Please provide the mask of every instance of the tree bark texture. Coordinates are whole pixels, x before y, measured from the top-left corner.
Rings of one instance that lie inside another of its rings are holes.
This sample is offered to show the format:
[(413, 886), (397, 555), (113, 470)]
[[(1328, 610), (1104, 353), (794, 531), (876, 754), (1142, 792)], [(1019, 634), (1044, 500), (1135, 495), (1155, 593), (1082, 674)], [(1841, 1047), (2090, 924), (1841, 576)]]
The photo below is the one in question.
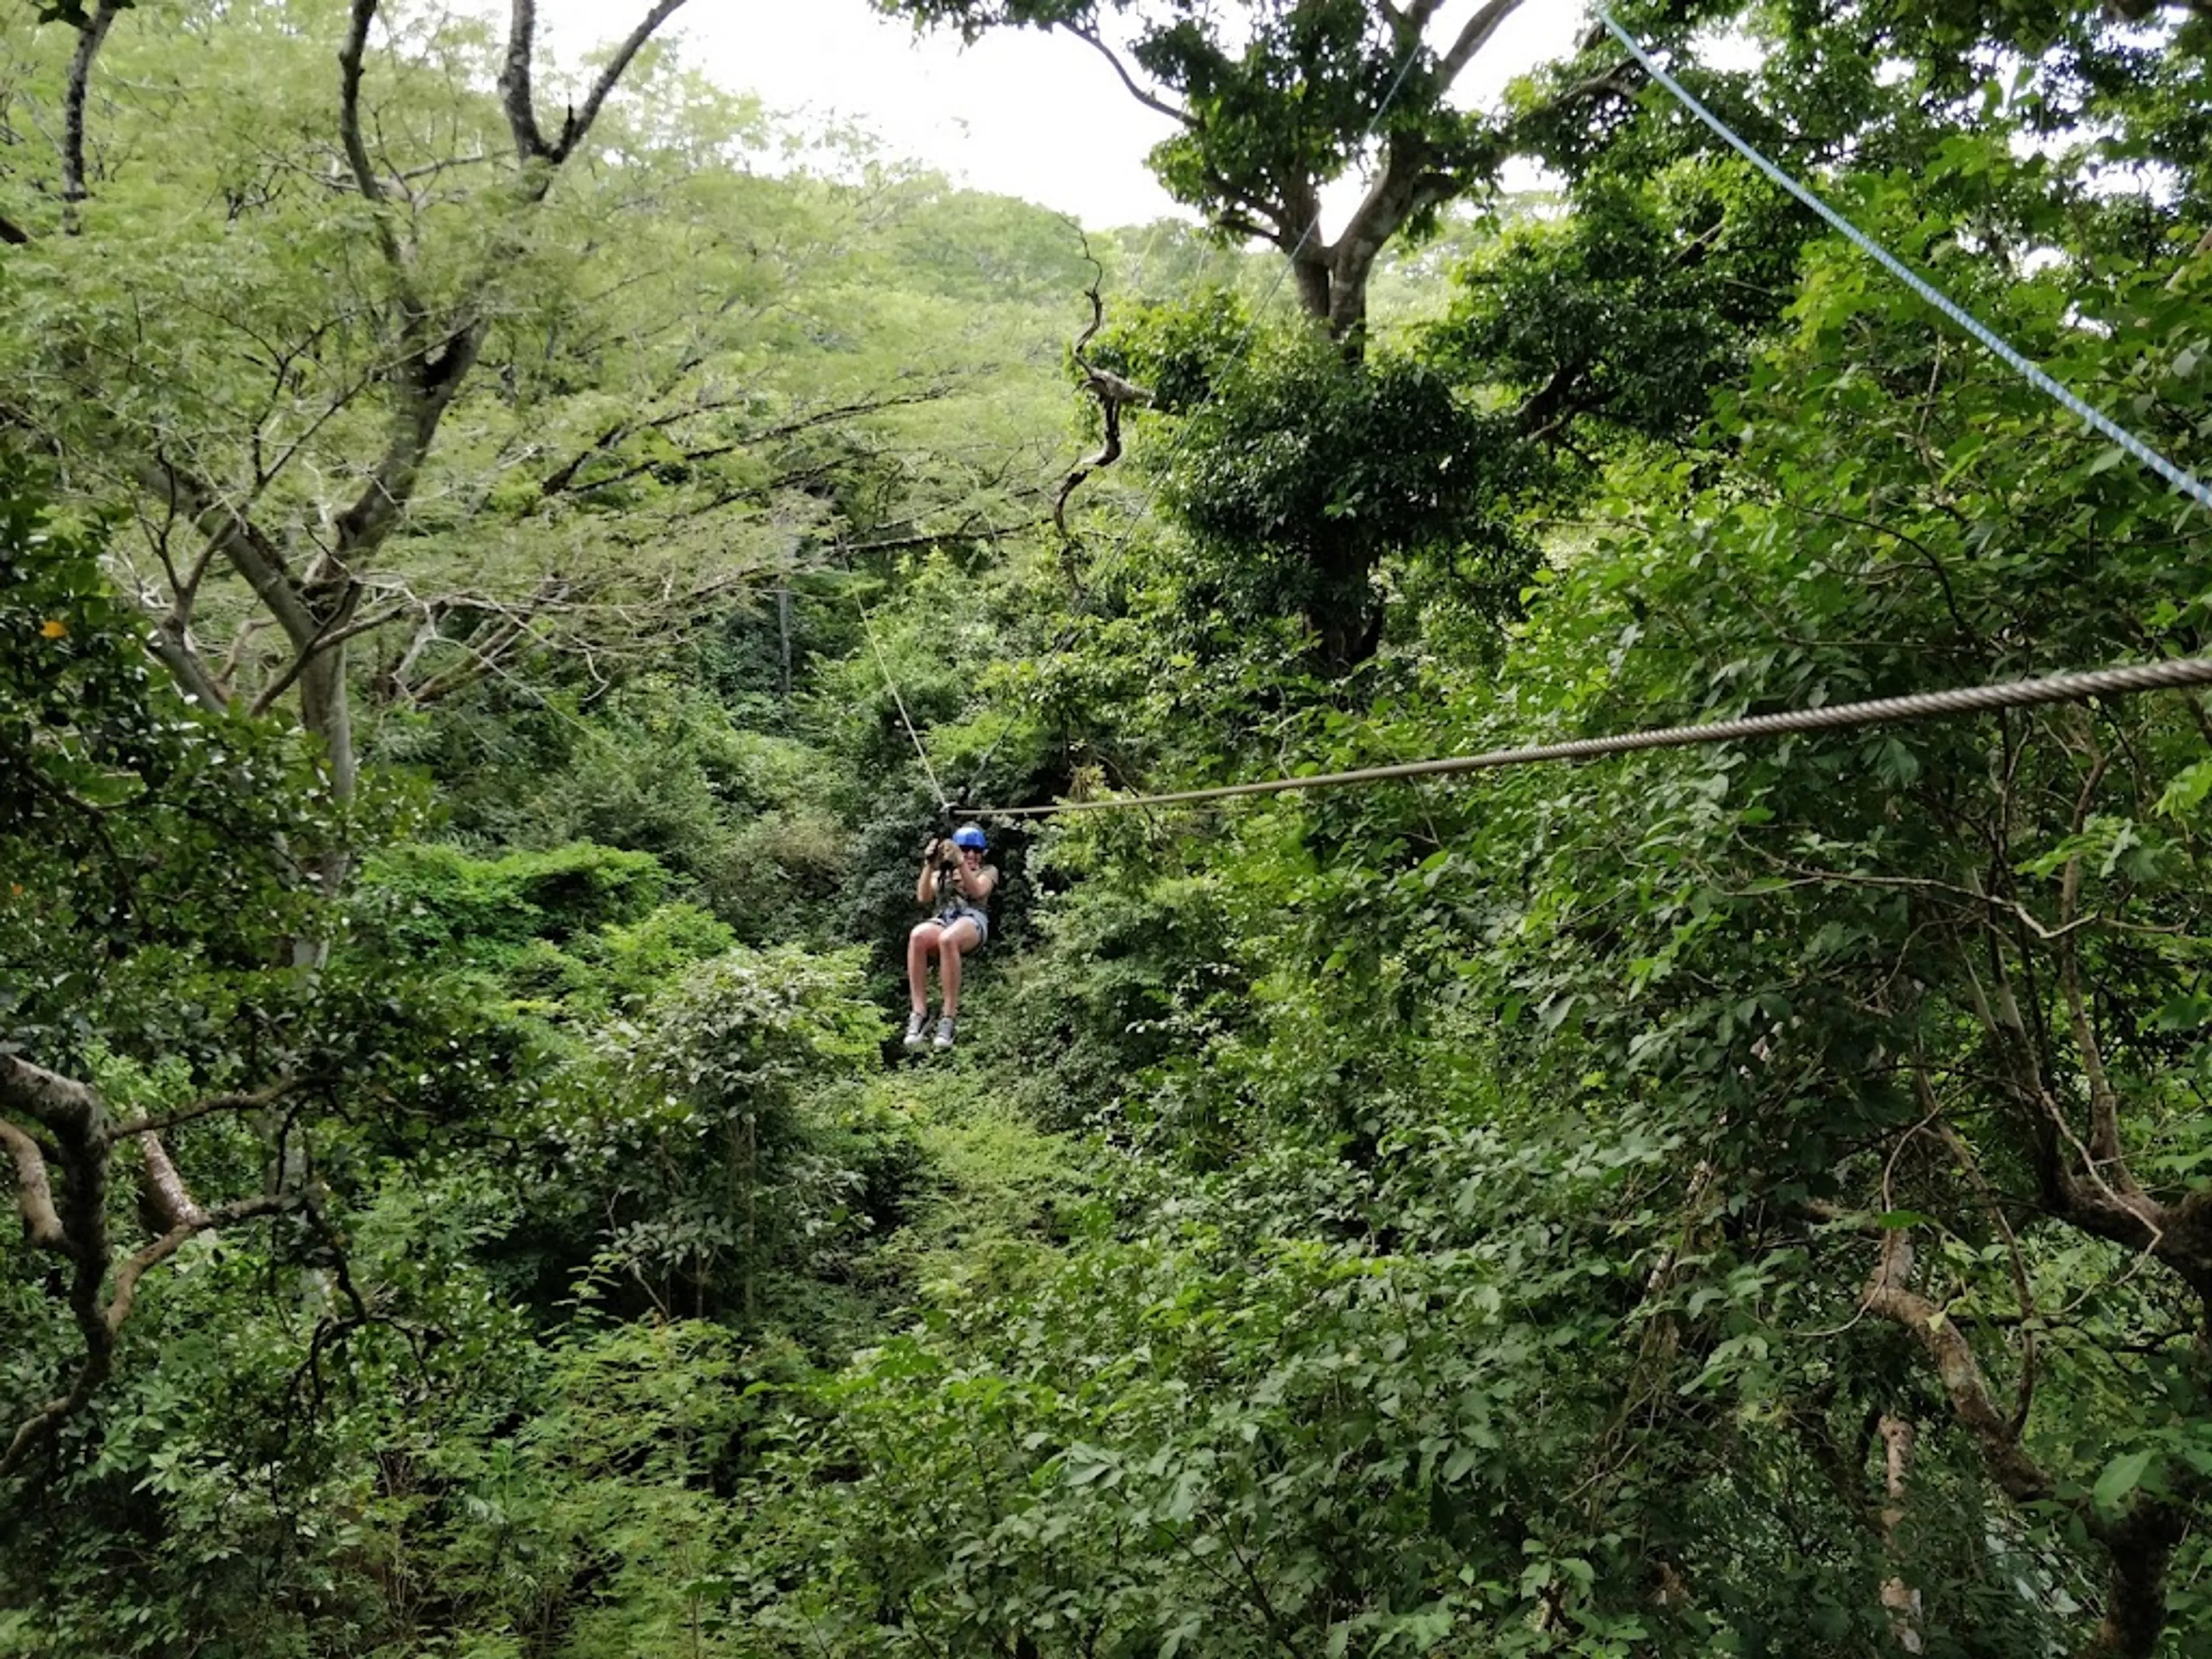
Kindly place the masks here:
[(1882, 1584), (1881, 1601), (1890, 1617), (1892, 1632), (1901, 1650), (1917, 1655), (1925, 1650), (1920, 1630), (1923, 1611), (1921, 1593), (1910, 1585), (1902, 1571), (1904, 1553), (1900, 1534), (1905, 1517), (1906, 1491), (1915, 1442), (1915, 1426), (1908, 1420), (1884, 1413), (1876, 1427), (1885, 1451), (1885, 1501), (1881, 1517), (1885, 1553), (1896, 1571)]
[(88, 198), (85, 114), (93, 66), (121, 8), (115, 0), (103, 0), (79, 29), (79, 40), (71, 58), (65, 85), (61, 161), (64, 232), (73, 235), (80, 229), (76, 206)]
[[(1966, 1334), (1936, 1304), (1911, 1287), (1916, 1257), (1909, 1228), (1887, 1232), (1863, 1301), (1868, 1310), (1905, 1332), (1932, 1363), (1956, 1421), (1980, 1452), (1982, 1463), (2001, 1492), (2022, 1506), (2058, 1502), (2057, 1484), (2023, 1446), (2020, 1417), (2003, 1412)], [(2154, 1659), (2167, 1617), (2166, 1576), (2173, 1551), (2187, 1528), (2189, 1501), (2138, 1492), (2118, 1518), (2107, 1517), (2086, 1498), (2068, 1504), (2106, 1556), (2106, 1597), (2098, 1629), (2083, 1652), (2083, 1659)], [(1902, 1485), (1899, 1447), (1884, 1428), (1893, 1476)], [(1886, 1584), (1883, 1601), (1897, 1621), (1905, 1613)], [(1885, 1538), (1893, 1539), (1893, 1528), (1885, 1514)], [(1910, 1611), (1916, 1620), (1919, 1611), (1915, 1599)]]
[[(61, 1258), (68, 1304), (82, 1352), (64, 1388), (21, 1421), (0, 1452), (0, 1479), (15, 1473), (88, 1402), (112, 1373), (117, 1344), (144, 1276), (199, 1233), (291, 1208), (295, 1192), (283, 1185), (210, 1210), (195, 1201), (152, 1122), (112, 1124), (96, 1092), (88, 1085), (0, 1052), (0, 1145), (15, 1165), (17, 1206), (27, 1238), (35, 1248)], [(155, 1234), (127, 1255), (118, 1256), (106, 1214), (113, 1154), (125, 1142), (137, 1146), (143, 1159), (140, 1201)], [(222, 1097), (178, 1114), (169, 1122), (266, 1103), (291, 1086), (289, 1082), (255, 1095)]]

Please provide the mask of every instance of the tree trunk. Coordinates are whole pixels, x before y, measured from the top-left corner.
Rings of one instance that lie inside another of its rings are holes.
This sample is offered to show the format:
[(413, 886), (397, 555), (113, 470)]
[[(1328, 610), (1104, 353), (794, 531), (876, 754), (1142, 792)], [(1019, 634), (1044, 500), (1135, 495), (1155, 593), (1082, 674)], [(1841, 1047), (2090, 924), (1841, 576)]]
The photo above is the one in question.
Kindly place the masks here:
[(1327, 585), (1326, 595), (1308, 611), (1305, 620), (1316, 641), (1319, 668), (1328, 679), (1340, 679), (1372, 657), (1379, 646), (1383, 619), (1372, 589), (1370, 572), (1363, 568), (1355, 572), (1344, 572)]
[(2105, 1605), (2098, 1629), (2085, 1653), (2085, 1659), (2149, 1659), (2159, 1649), (2169, 1613), (2166, 1579), (2173, 1553), (2186, 1530), (2187, 1513), (2180, 1505), (2138, 1494), (2135, 1509), (2118, 1522), (2103, 1529), (2101, 1540), (2109, 1554)]
[(328, 780), (334, 800), (341, 804), (352, 801), (359, 775), (351, 726), (347, 670), (349, 650), (344, 641), (318, 649), (299, 677), (302, 726), (323, 744)]
[[(388, 391), (392, 402), (382, 448), (353, 500), (329, 518), (336, 536), (302, 573), (289, 561), (285, 540), (256, 520), (256, 490), (241, 490), (161, 447), (130, 469), (157, 517), (184, 514), (245, 582), (292, 647), (293, 662), (255, 707), (260, 713), (284, 691), (297, 689), (302, 726), (323, 745), (326, 786), (341, 805), (355, 796), (358, 768), (349, 707), (347, 639), (361, 599), (360, 581), (407, 514), (448, 410), (476, 366), (491, 326), (496, 288), (526, 241), (520, 229), (495, 229), (489, 251), (458, 294), (438, 297), (422, 290), (410, 219), (394, 210), (405, 195), (374, 155), (361, 106), (369, 38), (383, 0), (350, 0), (337, 62), (337, 144), (366, 210), (364, 236), (389, 270), (392, 290), (383, 366), (363, 382)], [(554, 137), (542, 131), (532, 101), (530, 74), (537, 22), (535, 0), (511, 0), (507, 54), (495, 87), (515, 143), (517, 161), (509, 208), (526, 211), (542, 202), (638, 52), (686, 0), (655, 0), (599, 69), (580, 105), (568, 105)], [(170, 611), (155, 617), (154, 653), (189, 694), (214, 707), (235, 701), (222, 673), (198, 657), (189, 628), (199, 578), (179, 583), (173, 571)], [(82, 107), (92, 62), (125, 0), (104, 0), (82, 26), (72, 66), (62, 159), (66, 210), (87, 196)], [(319, 861), (318, 874), (331, 891), (346, 875), (342, 857)]]
[(1905, 1490), (1914, 1447), (1915, 1431), (1911, 1422), (1885, 1413), (1879, 1421), (1878, 1431), (1885, 1448), (1886, 1475), (1886, 1502), (1881, 1516), (1884, 1548), (1892, 1565), (1892, 1573), (1881, 1588), (1881, 1601), (1890, 1619), (1892, 1630), (1901, 1650), (1915, 1655), (1924, 1651), (1920, 1630), (1923, 1610), (1920, 1591), (1911, 1587), (1903, 1574), (1900, 1533), (1905, 1516)]
[(1302, 309), (1310, 317), (1327, 323), (1334, 307), (1328, 252), (1326, 249), (1309, 244), (1301, 247), (1292, 258), (1292, 270)]
[(1363, 267), (1354, 280), (1333, 282), (1328, 319), (1330, 332), (1355, 362), (1363, 357), (1367, 316), (1367, 268)]

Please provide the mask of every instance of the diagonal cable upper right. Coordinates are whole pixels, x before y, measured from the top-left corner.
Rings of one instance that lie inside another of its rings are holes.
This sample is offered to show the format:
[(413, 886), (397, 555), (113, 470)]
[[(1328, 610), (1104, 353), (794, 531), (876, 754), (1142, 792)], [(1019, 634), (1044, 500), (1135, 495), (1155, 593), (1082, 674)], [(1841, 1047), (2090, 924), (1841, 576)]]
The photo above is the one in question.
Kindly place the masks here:
[(1873, 258), (2033, 386), (2200, 506), (2212, 507), (2212, 489), (2062, 384), (1742, 137), (1664, 69), (1642, 44), (1616, 21), (1606, 7), (1598, 4), (1595, 15), (1662, 88), (1759, 171)]

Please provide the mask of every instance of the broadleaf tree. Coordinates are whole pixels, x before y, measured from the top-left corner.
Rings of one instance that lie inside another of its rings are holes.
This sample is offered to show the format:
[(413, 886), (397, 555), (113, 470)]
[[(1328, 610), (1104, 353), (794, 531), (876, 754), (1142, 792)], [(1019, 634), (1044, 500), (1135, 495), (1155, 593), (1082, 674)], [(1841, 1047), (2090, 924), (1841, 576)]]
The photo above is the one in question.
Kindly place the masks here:
[[(1224, 235), (1267, 241), (1290, 259), (1302, 308), (1356, 348), (1366, 322), (1368, 286), (1377, 257), (1398, 237), (1423, 229), (1443, 205), (1494, 182), (1507, 153), (1501, 120), (1454, 106), (1450, 92), (1523, 0), (1486, 0), (1453, 30), (1437, 27), (1445, 0), (1269, 0), (1233, 15), (1215, 8), (1139, 0), (878, 0), (884, 10), (910, 16), (921, 27), (954, 27), (971, 39), (989, 27), (1019, 27), (1058, 30), (1101, 53), (1133, 97), (1181, 129), (1153, 151), (1150, 162), (1164, 186)], [(1323, 191), (1350, 175), (1364, 180), (1360, 202), (1333, 235), (1322, 227)]]
[[(164, 100), (186, 91), (180, 70), (217, 66), (278, 146), (232, 127), (202, 151), (149, 143), (152, 96), (133, 88), (135, 125), (90, 173), (86, 156), (104, 153), (74, 119), (62, 138), (61, 244), (21, 257), (53, 261), (36, 363), (21, 365), (16, 419), (131, 500), (149, 535), (144, 599), (157, 620), (154, 647), (185, 689), (213, 706), (232, 700), (235, 665), (211, 653), (201, 629), (200, 601), (220, 576), (234, 585), (250, 618), (231, 630), (271, 632), (283, 648), (270, 683), (296, 689), (303, 722), (323, 742), (333, 790), (349, 796), (357, 774), (347, 672), (349, 642), (378, 619), (368, 580), (393, 533), (416, 506), (443, 423), (514, 301), (514, 281), (538, 258), (545, 204), (640, 52), (683, 0), (658, 0), (578, 93), (555, 132), (541, 127), (532, 78), (537, 61), (535, 3), (515, 0), (503, 46), (438, 30), (373, 0), (309, 9), (253, 6), (205, 16), (185, 9), (133, 8), (129, 46), (150, 66), (166, 56)], [(88, 21), (64, 18), (78, 36), (64, 71), (65, 106), (82, 109), (106, 52), (118, 51), (117, 6), (105, 3)], [(454, 95), (471, 59), (496, 71), (496, 99)], [(262, 257), (247, 288), (239, 285), (246, 246)], [(445, 108), (409, 104), (428, 84)]]

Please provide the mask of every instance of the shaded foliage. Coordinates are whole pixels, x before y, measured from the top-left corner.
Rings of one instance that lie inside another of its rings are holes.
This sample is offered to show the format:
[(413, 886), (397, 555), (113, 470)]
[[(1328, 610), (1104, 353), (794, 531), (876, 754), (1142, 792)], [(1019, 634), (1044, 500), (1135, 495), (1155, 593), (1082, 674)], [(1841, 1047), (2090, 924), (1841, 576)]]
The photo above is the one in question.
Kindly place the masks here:
[[(2198, 514), (1932, 319), (1662, 103), (1596, 38), (1474, 136), (1550, 160), (1565, 183), (1393, 268), (1415, 323), (1342, 343), (1259, 313), (1254, 271), (1172, 247), (1177, 290), (1120, 310), (1097, 356), (1156, 393), (1074, 550), (938, 508), (1034, 502), (1083, 434), (1064, 405), (1038, 438), (1061, 244), (1034, 214), (890, 182), (855, 283), (813, 290), (819, 330), (1006, 301), (968, 337), (1024, 365), (975, 431), (902, 404), (804, 445), (800, 546), (848, 556), (781, 572), (788, 605), (709, 618), (676, 651), (538, 655), (385, 722), (364, 795), (431, 809), (323, 812), (294, 738), (164, 688), (89, 537), (26, 504), (0, 519), (0, 760), (28, 782), (1, 801), (0, 1055), (67, 1065), (118, 1121), (298, 1066), (313, 1087), (173, 1127), (175, 1164), (198, 1191), (283, 1196), (283, 1212), (196, 1233), (149, 1275), (108, 1376), (0, 1495), (0, 1650), (49, 1653), (996, 1656), (2042, 1654), (2174, 1659), (2203, 1649), (2212, 1440), (2212, 993), (2204, 839), (2212, 712), (2180, 694), (1489, 774), (1472, 781), (991, 824), (1006, 882), (954, 1054), (885, 1066), (915, 854), (944, 814), (901, 711), (954, 802), (1003, 804), (1381, 763), (2212, 649), (2212, 549)], [(2070, 385), (2200, 471), (2212, 374), (2191, 133), (2205, 69), (2194, 14), (2124, 27), (2084, 4), (1741, 6), (1624, 5), (1671, 52), (1733, 22), (1765, 53), (1697, 84)], [(1284, 4), (1241, 58), (1178, 8), (1125, 9), (1210, 112), (1173, 166), (1283, 116), (1268, 66), (1315, 69), (1311, 164), (1373, 88), (1380, 11)], [(78, 1345), (47, 1255), (0, 1244), (0, 1400), (34, 1410)], [(629, 432), (578, 473), (612, 535), (725, 477)], [(118, 1180), (103, 1200), (116, 1239), (144, 1238), (158, 1185)], [(880, 371), (774, 328), (780, 372)], [(1085, 21), (1115, 8), (906, 8), (990, 21)], [(362, 854), (342, 892), (304, 875), (325, 841)]]

